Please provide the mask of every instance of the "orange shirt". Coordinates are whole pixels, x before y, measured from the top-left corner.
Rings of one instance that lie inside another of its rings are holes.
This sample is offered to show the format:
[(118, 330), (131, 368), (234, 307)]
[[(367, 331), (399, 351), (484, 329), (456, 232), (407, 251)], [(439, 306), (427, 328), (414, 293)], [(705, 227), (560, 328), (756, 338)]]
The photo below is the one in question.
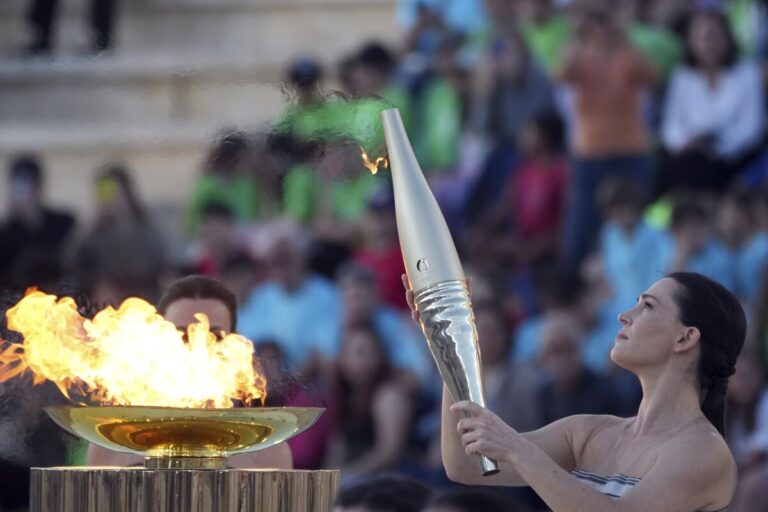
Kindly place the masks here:
[(642, 93), (652, 80), (647, 66), (630, 47), (607, 50), (597, 50), (582, 46), (574, 54), (563, 73), (563, 79), (574, 87), (574, 103), (575, 125), (573, 151), (576, 156), (584, 158), (598, 158), (631, 155), (648, 152), (650, 144), (650, 134), (642, 114)]

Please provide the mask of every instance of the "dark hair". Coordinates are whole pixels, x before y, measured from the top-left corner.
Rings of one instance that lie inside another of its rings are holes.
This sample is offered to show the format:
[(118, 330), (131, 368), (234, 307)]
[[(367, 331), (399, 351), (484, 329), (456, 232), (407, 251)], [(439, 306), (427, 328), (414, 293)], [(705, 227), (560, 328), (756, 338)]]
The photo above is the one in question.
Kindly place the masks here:
[(694, 53), (690, 43), (690, 36), (694, 22), (698, 17), (706, 17), (716, 22), (724, 35), (726, 39), (726, 52), (721, 63), (724, 68), (729, 68), (736, 64), (740, 57), (740, 51), (729, 21), (725, 13), (717, 9), (710, 8), (708, 9), (701, 9), (694, 12), (687, 18), (684, 24), (685, 43), (684, 54), (684, 63), (691, 68), (698, 68), (699, 64)]
[(441, 506), (448, 507), (463, 512), (472, 512), (476, 511), (491, 512), (512, 512), (517, 509), (514, 508), (508, 499), (488, 491), (475, 490), (469, 489), (460, 489), (445, 492), (440, 494), (429, 501), (428, 506)]
[(205, 158), (206, 172), (210, 172), (214, 173), (224, 171), (234, 171), (236, 167), (242, 163), (251, 148), (251, 142), (249, 136), (241, 131), (232, 129), (223, 131), (218, 135), (212, 143)]
[(565, 127), (561, 117), (554, 109), (547, 109), (533, 115), (527, 122), (538, 131), (550, 151), (561, 152), (565, 151), (566, 147)]
[(697, 328), (700, 333), (700, 357), (697, 374), (702, 394), (702, 412), (720, 433), (724, 435), (725, 425), (725, 404), (728, 379), (734, 372), (737, 359), (744, 344), (746, 333), (746, 316), (738, 299), (722, 285), (697, 273), (687, 272), (676, 272), (666, 276), (677, 283), (678, 289), (674, 296), (679, 312), (679, 319), (683, 325)]
[(111, 163), (102, 167), (98, 173), (96, 179), (97, 183), (103, 181), (112, 181), (116, 183), (125, 196), (134, 219), (142, 223), (147, 222), (147, 216), (143, 205), (135, 189), (133, 180), (129, 171), (123, 164)]
[(303, 58), (294, 62), (291, 66), (288, 72), (288, 80), (295, 85), (295, 86), (305, 88), (313, 86), (319, 81), (322, 75), (322, 70), (319, 64), (315, 60), (308, 58)]
[(703, 197), (695, 194), (685, 194), (679, 196), (673, 200), (673, 204), (670, 221), (670, 228), (674, 230), (691, 221), (705, 221), (711, 217), (711, 213)]
[(38, 157), (33, 154), (22, 154), (13, 158), (9, 167), (9, 172), (11, 179), (23, 178), (28, 179), (38, 186), (42, 183), (42, 173), (43, 175), (42, 165)]
[(382, 476), (354, 485), (340, 492), (336, 500), (336, 505), (342, 507), (360, 507), (374, 512), (418, 512), (422, 509), (429, 498), (431, 491), (427, 486), (417, 481), (395, 476)]
[(216, 218), (231, 221), (235, 220), (235, 214), (232, 208), (228, 205), (222, 202), (214, 201), (211, 201), (204, 203), (200, 209), (200, 215), (201, 219), (208, 218)]
[(615, 179), (604, 182), (598, 189), (598, 202), (601, 210), (606, 214), (616, 208), (624, 208), (628, 207), (638, 213), (642, 213), (648, 204), (649, 200), (648, 195), (645, 190), (634, 181), (623, 179)]
[(369, 42), (361, 48), (356, 58), (356, 62), (361, 65), (368, 68), (373, 69), (383, 74), (388, 74), (393, 71), (397, 64), (396, 60), (392, 54), (383, 44), (376, 42)]
[(173, 282), (167, 289), (158, 302), (157, 308), (159, 313), (164, 315), (171, 304), (177, 300), (186, 299), (211, 299), (220, 301), (226, 306), (230, 314), (231, 326), (231, 331), (234, 332), (237, 326), (237, 300), (235, 294), (220, 282), (209, 277), (198, 275), (191, 275)]

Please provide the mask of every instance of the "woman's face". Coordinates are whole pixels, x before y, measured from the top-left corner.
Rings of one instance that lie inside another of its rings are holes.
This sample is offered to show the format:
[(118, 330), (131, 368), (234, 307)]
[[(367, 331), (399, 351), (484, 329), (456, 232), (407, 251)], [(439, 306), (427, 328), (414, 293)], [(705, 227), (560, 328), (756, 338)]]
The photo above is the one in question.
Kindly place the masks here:
[(679, 321), (679, 310), (674, 298), (679, 285), (672, 279), (665, 278), (658, 281), (642, 294), (634, 306), (619, 316), (622, 327), (615, 340), (615, 344), (611, 352), (611, 359), (621, 367), (631, 370), (643, 367), (660, 365), (667, 361), (673, 352), (674, 344), (685, 335), (686, 327)]
[(719, 65), (723, 60), (727, 51), (727, 37), (720, 23), (713, 17), (705, 14), (701, 14), (694, 17), (691, 23), (688, 34), (688, 43), (695, 59), (700, 65), (708, 67)]
[(383, 355), (377, 342), (370, 333), (364, 330), (354, 330), (347, 333), (340, 356), (340, 369), (345, 378), (354, 386), (363, 386), (368, 384), (371, 380), (375, 379), (383, 362)]

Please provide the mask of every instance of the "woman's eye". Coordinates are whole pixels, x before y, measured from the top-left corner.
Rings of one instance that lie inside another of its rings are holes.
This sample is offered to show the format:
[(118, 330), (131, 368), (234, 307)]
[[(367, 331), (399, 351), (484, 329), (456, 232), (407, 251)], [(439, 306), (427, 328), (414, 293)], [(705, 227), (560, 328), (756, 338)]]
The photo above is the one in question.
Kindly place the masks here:
[(653, 309), (653, 307), (648, 301), (644, 301), (643, 304), (643, 305), (649, 309)]

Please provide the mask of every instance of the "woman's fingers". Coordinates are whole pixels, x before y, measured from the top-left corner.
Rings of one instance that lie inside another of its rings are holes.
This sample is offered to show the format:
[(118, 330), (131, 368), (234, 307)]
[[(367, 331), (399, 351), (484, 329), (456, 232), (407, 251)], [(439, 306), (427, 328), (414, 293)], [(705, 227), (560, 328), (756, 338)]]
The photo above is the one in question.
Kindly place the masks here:
[(420, 317), (415, 305), (414, 297), (406, 274), (402, 274), (401, 277), (406, 294), (406, 300), (409, 307), (411, 311), (411, 315), (414, 320), (418, 322)]
[(462, 412), (471, 416), (476, 417), (486, 413), (487, 409), (479, 405), (469, 401), (461, 401), (454, 404), (449, 408), (453, 412)]
[(461, 434), (478, 429), (481, 425), (480, 421), (474, 418), (464, 418), (457, 423), (457, 431)]

